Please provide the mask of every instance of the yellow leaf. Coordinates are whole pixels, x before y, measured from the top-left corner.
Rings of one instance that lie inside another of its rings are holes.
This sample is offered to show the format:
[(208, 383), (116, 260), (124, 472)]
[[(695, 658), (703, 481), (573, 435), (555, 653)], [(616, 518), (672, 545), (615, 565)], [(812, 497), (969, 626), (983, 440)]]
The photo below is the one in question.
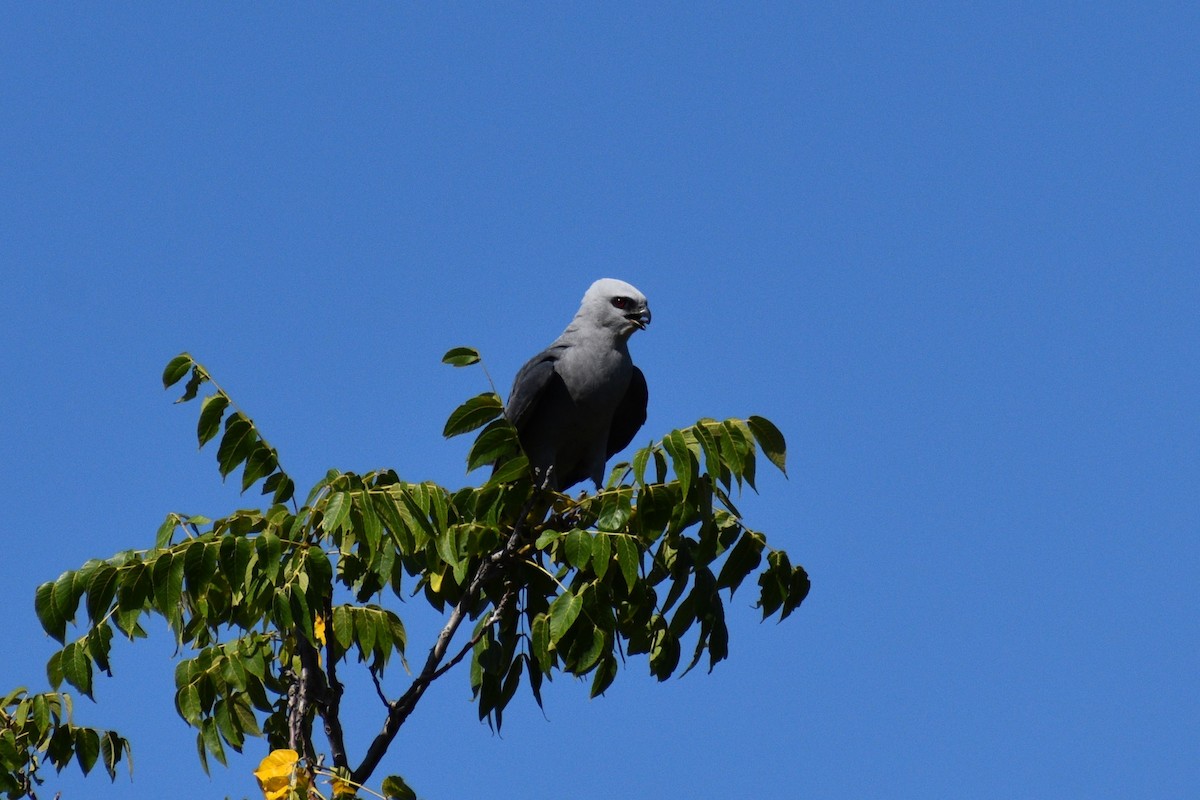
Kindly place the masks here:
[(292, 775), (299, 760), (299, 755), (296, 751), (288, 749), (274, 750), (261, 762), (254, 774), (264, 795), (265, 800), (284, 800), (289, 793), (292, 783)]
[(314, 635), (318, 643), (322, 646), (326, 646), (326, 624), (323, 616), (317, 615), (314, 621)]
[(334, 798), (343, 796), (352, 797), (356, 794), (355, 788), (348, 782), (339, 778), (335, 778), (331, 780), (332, 788), (332, 794)]

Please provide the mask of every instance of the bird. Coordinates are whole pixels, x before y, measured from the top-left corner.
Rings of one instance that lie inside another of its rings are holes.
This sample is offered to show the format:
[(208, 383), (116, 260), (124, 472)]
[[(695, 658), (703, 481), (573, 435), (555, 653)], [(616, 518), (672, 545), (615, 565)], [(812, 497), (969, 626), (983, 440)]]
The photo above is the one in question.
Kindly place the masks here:
[(637, 288), (621, 280), (606, 278), (594, 281), (583, 296), (578, 312), (562, 334), (547, 348), (533, 357), (517, 373), (503, 413), (514, 426), (540, 487), (562, 492), (589, 478), (600, 490), (607, 460), (628, 445), (646, 420), (648, 389), (643, 372), (632, 362), (627, 343), (634, 331), (645, 330), (652, 317), (646, 298)]

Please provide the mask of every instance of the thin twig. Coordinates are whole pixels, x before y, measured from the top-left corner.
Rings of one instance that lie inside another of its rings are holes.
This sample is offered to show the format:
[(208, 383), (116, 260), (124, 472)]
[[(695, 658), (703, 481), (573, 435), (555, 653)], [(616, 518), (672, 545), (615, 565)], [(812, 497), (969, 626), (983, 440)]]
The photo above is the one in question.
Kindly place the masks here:
[(369, 673), (371, 676), (378, 696), (386, 708), (390, 706), (390, 702), (383, 691), (381, 682), (378, 676), (378, 672), (373, 668), (369, 668)]
[[(524, 505), (504, 546), (482, 561), (469, 585), (453, 609), (444, 627), (439, 633), (422, 670), (402, 696), (389, 704), (383, 728), (373, 741), (359, 766), (352, 772), (352, 780), (360, 784), (365, 783), (377, 767), (400, 728), (407, 719), (431, 682), (446, 672), (440, 667), (455, 633), (477, 600), (483, 585), (493, 574), (494, 569), (504, 569), (520, 547), (526, 515), (531, 511), (540, 493), (535, 491)], [(470, 650), (469, 646), (460, 651), (447, 665), (447, 669), (458, 663)], [(507, 590), (501, 601), (501, 605), (509, 598), (510, 594)]]

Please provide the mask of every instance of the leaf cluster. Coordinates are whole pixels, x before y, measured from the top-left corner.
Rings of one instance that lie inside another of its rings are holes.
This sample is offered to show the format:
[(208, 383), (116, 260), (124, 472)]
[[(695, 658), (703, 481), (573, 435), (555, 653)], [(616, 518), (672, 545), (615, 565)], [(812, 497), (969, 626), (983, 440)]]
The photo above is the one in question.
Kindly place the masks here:
[[(809, 593), (808, 575), (745, 523), (733, 495), (755, 485), (758, 457), (785, 471), (786, 445), (779, 430), (763, 417), (699, 421), (637, 451), (629, 461), (614, 466), (604, 490), (575, 497), (535, 489), (516, 435), (495, 392), (480, 394), (453, 410), (443, 432), (448, 437), (476, 432), (467, 466), (499, 465), (481, 486), (451, 490), (430, 482), (408, 482), (389, 469), (359, 474), (330, 470), (297, 505), (292, 481), (250, 418), (240, 412), (200, 364), (184, 353), (166, 365), (164, 386), (190, 377), (181, 401), (194, 400), (207, 383), (215, 391), (201, 401), (197, 437), (201, 448), (219, 436), (218, 465), (222, 478), (241, 466), (243, 492), (260, 483), (273, 502), (265, 509), (244, 509), (216, 519), (180, 513), (167, 514), (151, 548), (91, 561), (38, 587), (34, 605), (44, 629), (62, 645), (46, 668), (55, 689), (65, 682), (91, 697), (95, 671), (110, 673), (112, 639), (144, 637), (143, 615), (161, 616), (184, 654), (176, 669), (176, 710), (197, 732), (199, 758), (225, 763), (227, 747), (240, 752), (249, 736), (266, 736), (271, 750), (291, 748), (315, 764), (312, 730), (317, 721), (326, 733), (333, 768), (352, 785), (363, 785), (428, 684), (469, 657), (469, 678), (480, 716), (496, 727), (522, 683), (541, 706), (544, 682), (562, 673), (589, 680), (593, 697), (604, 692), (633, 657), (645, 656), (650, 673), (661, 681), (705, 662), (709, 670), (730, 654), (724, 604), (757, 572), (757, 603), (764, 617), (790, 615)], [(339, 669), (353, 661), (370, 671), (383, 702), (384, 729), (355, 766), (341, 736)], [(388, 700), (381, 680), (396, 657), (405, 667), (408, 642), (399, 604), (416, 597), (447, 618), (446, 626), (403, 696)], [(456, 347), (444, 360), (459, 367), (479, 362), (474, 350)], [(454, 649), (449, 644), (462, 620), (475, 621), (469, 639)]]
[(133, 770), (129, 742), (113, 731), (74, 725), (71, 695), (54, 692), (30, 695), (24, 688), (18, 688), (0, 700), (0, 793), (11, 800), (34, 795), (36, 789), (42, 782), (40, 767), (46, 761), (60, 771), (74, 759), (86, 776), (100, 762), (110, 778), (115, 780), (117, 766), (124, 756)]

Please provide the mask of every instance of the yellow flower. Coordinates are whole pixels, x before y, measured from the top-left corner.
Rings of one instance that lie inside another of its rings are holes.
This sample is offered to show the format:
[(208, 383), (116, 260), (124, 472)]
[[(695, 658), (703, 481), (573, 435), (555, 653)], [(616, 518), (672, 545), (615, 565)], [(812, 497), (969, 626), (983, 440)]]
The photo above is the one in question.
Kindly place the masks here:
[[(293, 777), (300, 757), (296, 751), (288, 749), (279, 749), (271, 752), (260, 764), (254, 774), (264, 795), (265, 800), (285, 800), (293, 786)], [(295, 776), (295, 784), (299, 789), (307, 785), (307, 775), (302, 772)]]
[(339, 778), (333, 778), (331, 782), (332, 788), (332, 794), (335, 798), (343, 796), (352, 797), (356, 794), (355, 788), (348, 782)]
[(326, 624), (324, 618), (318, 614), (314, 620), (313, 629), (314, 627), (314, 637), (321, 646), (326, 646)]

